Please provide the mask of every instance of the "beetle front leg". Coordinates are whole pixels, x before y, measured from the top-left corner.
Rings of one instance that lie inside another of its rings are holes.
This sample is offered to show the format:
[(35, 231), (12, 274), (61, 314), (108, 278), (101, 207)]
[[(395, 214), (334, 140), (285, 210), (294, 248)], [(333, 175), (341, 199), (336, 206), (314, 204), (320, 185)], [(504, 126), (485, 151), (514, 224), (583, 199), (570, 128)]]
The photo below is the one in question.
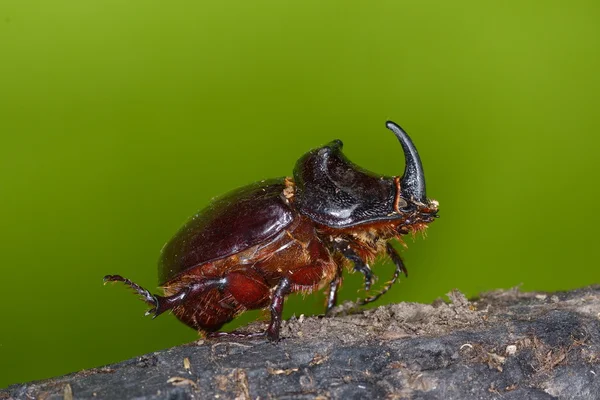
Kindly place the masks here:
[(386, 247), (386, 251), (394, 263), (396, 267), (394, 274), (392, 278), (384, 287), (380, 292), (373, 296), (367, 298), (361, 301), (358, 305), (364, 305), (374, 301), (378, 299), (390, 289), (397, 280), (402, 272), (407, 278), (408, 273), (403, 261), (399, 254), (391, 244), (387, 242)]
[(281, 279), (274, 292), (270, 306), (271, 316), (271, 320), (266, 332), (268, 339), (272, 341), (278, 341), (282, 317), (283, 308), (285, 296), (291, 292), (291, 286), (289, 278), (285, 277)]
[(336, 241), (334, 244), (334, 248), (342, 254), (346, 258), (354, 263), (354, 271), (359, 271), (364, 275), (365, 281), (365, 290), (369, 291), (373, 281), (373, 275), (371, 269), (367, 263), (351, 248), (349, 244), (345, 239), (341, 241)]

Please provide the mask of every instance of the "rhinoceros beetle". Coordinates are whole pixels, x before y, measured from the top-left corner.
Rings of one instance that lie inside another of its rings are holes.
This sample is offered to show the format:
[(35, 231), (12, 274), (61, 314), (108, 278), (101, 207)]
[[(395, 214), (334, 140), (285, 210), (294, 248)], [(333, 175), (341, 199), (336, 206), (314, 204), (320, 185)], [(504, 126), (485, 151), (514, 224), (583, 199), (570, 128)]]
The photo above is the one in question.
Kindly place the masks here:
[[(131, 281), (118, 275), (107, 275), (103, 281), (120, 281), (134, 289), (151, 308), (145, 315), (157, 316), (170, 309), (180, 321), (210, 337), (233, 335), (255, 336), (266, 334), (269, 340), (278, 341), (285, 295), (296, 292), (308, 292), (328, 286), (327, 313), (335, 306), (344, 266), (364, 274), (366, 290), (370, 289), (373, 279), (370, 265), (378, 255), (387, 254), (396, 266), (393, 277), (380, 292), (359, 302), (364, 304), (374, 301), (387, 291), (402, 273), (407, 274), (403, 261), (389, 240), (422, 231), (437, 217), (438, 202), (427, 199), (423, 167), (418, 153), (410, 138), (400, 126), (388, 120), (386, 125), (400, 141), (405, 156), (405, 169), (402, 177), (379, 176), (352, 163), (342, 152), (342, 142), (338, 140), (308, 152), (297, 161), (292, 177), (265, 180), (240, 188), (212, 201), (210, 205), (193, 216), (162, 249), (159, 264), (159, 280), (165, 296), (155, 295)], [(217, 331), (242, 311), (269, 307), (271, 322), (265, 332), (259, 334), (227, 333)]]

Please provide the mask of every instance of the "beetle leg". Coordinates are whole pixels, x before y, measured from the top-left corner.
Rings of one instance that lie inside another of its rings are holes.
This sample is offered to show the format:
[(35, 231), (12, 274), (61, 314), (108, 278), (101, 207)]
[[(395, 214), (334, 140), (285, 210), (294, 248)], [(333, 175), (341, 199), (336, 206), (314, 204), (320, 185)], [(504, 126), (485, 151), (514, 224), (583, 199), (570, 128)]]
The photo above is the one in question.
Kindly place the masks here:
[(372, 285), (373, 279), (373, 275), (371, 269), (367, 263), (358, 255), (356, 253), (350, 246), (348, 242), (344, 240), (345, 241), (334, 242), (334, 248), (340, 252), (343, 256), (354, 263), (354, 271), (359, 271), (364, 275), (365, 281), (365, 290), (368, 291)]
[(268, 339), (272, 341), (279, 341), (279, 333), (281, 324), (284, 301), (285, 297), (291, 290), (290, 278), (284, 277), (279, 282), (273, 294), (270, 306), (271, 316), (271, 320), (266, 332)]
[(162, 297), (164, 296), (154, 295), (156, 302), (156, 306), (152, 309), (148, 310), (145, 315), (153, 314), (153, 319), (164, 312), (172, 309), (184, 303), (190, 298), (212, 288), (218, 288), (222, 289), (226, 283), (226, 278), (221, 278), (219, 279), (209, 279), (201, 281), (197, 283), (188, 285), (185, 289), (170, 296)]
[(152, 307), (145, 314), (146, 316), (152, 314), (153, 319), (164, 312), (184, 303), (190, 295), (197, 294), (205, 290), (215, 287), (222, 287), (225, 283), (224, 279), (205, 280), (197, 284), (190, 285), (186, 289), (169, 296), (153, 295), (146, 289), (138, 285), (130, 280), (119, 275), (108, 275), (104, 277), (104, 282), (113, 282), (117, 281), (122, 282), (134, 290), (138, 294), (142, 296), (142, 300)]
[(326, 310), (325, 314), (327, 315), (331, 312), (332, 308), (336, 306), (337, 302), (337, 294), (338, 290), (341, 285), (342, 281), (342, 271), (341, 266), (338, 266), (334, 279), (330, 282)]
[(147, 289), (143, 288), (130, 280), (119, 275), (106, 275), (103, 279), (104, 283), (118, 281), (122, 282), (134, 290), (138, 295), (142, 296), (142, 300), (151, 306), (156, 307), (157, 302), (155, 296), (150, 293)]
[(408, 275), (407, 270), (402, 259), (393, 246), (389, 242), (386, 245), (386, 250), (388, 254), (394, 263), (396, 267), (394, 274), (392, 278), (383, 288), (380, 292), (373, 296), (363, 299), (358, 305), (364, 305), (374, 301), (379, 298), (388, 291), (397, 280), (402, 272), (407, 278)]

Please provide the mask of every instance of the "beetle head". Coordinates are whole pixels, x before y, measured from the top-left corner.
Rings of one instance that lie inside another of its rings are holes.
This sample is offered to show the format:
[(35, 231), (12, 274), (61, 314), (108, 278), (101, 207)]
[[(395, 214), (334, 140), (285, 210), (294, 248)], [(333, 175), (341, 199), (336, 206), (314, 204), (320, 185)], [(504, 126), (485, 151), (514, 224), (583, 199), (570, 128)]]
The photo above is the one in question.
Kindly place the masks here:
[(437, 213), (437, 202), (426, 199), (425, 180), (422, 165), (417, 151), (408, 135), (395, 123), (388, 121), (385, 126), (394, 133), (401, 143), (405, 158), (405, 169), (402, 177), (390, 177), (380, 176), (364, 169), (350, 161), (342, 152), (343, 143), (338, 139), (320, 148), (312, 150), (299, 159), (294, 170), (294, 179), (296, 184), (295, 205), (300, 212), (318, 223), (335, 228), (343, 228), (366, 223), (380, 221), (406, 220), (406, 225), (431, 222)]

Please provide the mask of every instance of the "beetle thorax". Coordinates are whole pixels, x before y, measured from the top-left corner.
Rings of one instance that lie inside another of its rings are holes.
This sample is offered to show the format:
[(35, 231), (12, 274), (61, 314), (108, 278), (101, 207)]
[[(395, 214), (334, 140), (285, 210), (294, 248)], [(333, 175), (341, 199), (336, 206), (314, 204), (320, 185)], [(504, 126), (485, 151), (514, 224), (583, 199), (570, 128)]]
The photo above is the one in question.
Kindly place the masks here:
[(317, 229), (319, 235), (323, 240), (332, 242), (343, 240), (351, 242), (353, 247), (360, 256), (364, 258), (367, 262), (372, 263), (377, 257), (386, 253), (386, 244), (392, 239), (396, 239), (402, 246), (407, 247), (402, 237), (405, 235), (412, 235), (413, 237), (420, 233), (424, 236), (429, 221), (420, 220), (418, 212), (402, 219), (355, 226), (343, 229), (337, 229), (323, 226)]
[(293, 178), (287, 176), (284, 180), (284, 184), (285, 186), (282, 192), (282, 196), (285, 200), (288, 203), (293, 201), (294, 193), (295, 195), (295, 184)]

